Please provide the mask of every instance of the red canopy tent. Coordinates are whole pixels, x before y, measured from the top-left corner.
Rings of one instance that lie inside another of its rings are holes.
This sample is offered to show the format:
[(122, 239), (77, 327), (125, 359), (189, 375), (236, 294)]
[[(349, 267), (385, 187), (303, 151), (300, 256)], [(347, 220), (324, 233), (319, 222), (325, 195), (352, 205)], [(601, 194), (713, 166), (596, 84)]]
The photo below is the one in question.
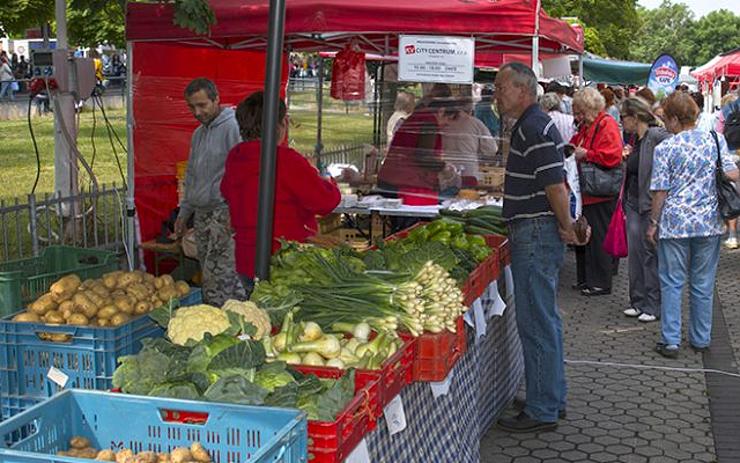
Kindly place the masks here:
[(723, 77), (740, 77), (740, 48), (718, 55), (707, 63), (691, 72), (691, 75), (700, 81), (712, 83), (715, 79)]
[[(173, 5), (158, 3), (128, 3), (126, 33), (128, 42), (129, 76), (129, 217), (134, 199), (138, 210), (141, 239), (150, 239), (158, 233), (162, 222), (176, 203), (175, 162), (187, 159), (190, 135), (196, 124), (188, 113), (181, 94), (189, 79), (201, 75), (214, 78), (222, 94), (222, 102), (233, 104), (249, 92), (262, 87), (265, 65), (263, 52), (266, 48), (270, 5), (269, 0), (210, 0), (217, 22), (207, 36), (200, 36), (172, 24)], [(388, 56), (395, 52), (399, 34), (415, 34), (473, 36), (476, 40), (476, 54), (498, 56), (504, 53), (527, 53), (536, 45), (543, 54), (580, 54), (583, 50), (582, 30), (546, 15), (534, 0), (428, 0), (423, 2), (410, 0), (287, 0), (284, 33), (284, 45), (287, 51), (324, 51), (339, 50), (351, 39), (366, 52)], [(287, 66), (283, 66), (283, 82), (286, 78)], [(133, 247), (133, 237), (129, 237), (128, 243)]]

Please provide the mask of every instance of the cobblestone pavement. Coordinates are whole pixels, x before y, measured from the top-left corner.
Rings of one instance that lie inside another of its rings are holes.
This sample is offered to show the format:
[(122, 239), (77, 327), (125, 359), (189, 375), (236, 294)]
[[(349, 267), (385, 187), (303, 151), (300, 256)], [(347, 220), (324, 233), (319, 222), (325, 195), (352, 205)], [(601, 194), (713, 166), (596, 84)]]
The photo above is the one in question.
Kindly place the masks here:
[[(481, 461), (485, 463), (592, 462), (656, 463), (669, 462), (740, 462), (740, 450), (728, 458), (717, 458), (710, 409), (710, 394), (704, 372), (691, 370), (704, 368), (703, 355), (683, 347), (677, 360), (667, 360), (652, 351), (659, 338), (659, 322), (644, 324), (621, 314), (628, 302), (626, 263), (623, 259), (611, 295), (592, 298), (580, 296), (571, 286), (575, 280), (575, 258), (569, 252), (562, 274), (559, 300), (564, 322), (566, 369), (569, 385), (567, 416), (554, 432), (511, 434), (492, 427), (481, 441)], [(717, 288), (733, 349), (735, 360), (740, 357), (740, 251), (722, 252)], [(740, 378), (729, 381), (737, 404), (740, 395)], [(684, 346), (688, 343), (684, 322)]]

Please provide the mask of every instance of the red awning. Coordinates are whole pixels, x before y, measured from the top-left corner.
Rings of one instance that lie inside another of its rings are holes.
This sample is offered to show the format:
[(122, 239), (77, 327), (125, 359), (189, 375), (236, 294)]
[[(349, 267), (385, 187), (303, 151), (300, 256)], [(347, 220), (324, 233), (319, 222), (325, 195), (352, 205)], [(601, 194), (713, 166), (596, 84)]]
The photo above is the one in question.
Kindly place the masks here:
[[(527, 0), (359, 0), (287, 0), (285, 27), (285, 46), (296, 51), (317, 51), (339, 49), (351, 39), (356, 38), (359, 46), (369, 53), (381, 53), (395, 51), (398, 34), (437, 34), (475, 36), (478, 51), (521, 51), (530, 50), (535, 27), (535, 1)], [(131, 41), (179, 41), (198, 45), (207, 44), (230, 48), (246, 48), (261, 49), (265, 47), (268, 26), (269, 0), (210, 0), (218, 22), (207, 37), (201, 37), (172, 24), (173, 6), (159, 3), (128, 3), (126, 37)], [(583, 33), (565, 22), (551, 18), (541, 11), (540, 16), (540, 47), (543, 52), (568, 53), (581, 53), (583, 49)]]
[(704, 65), (694, 70), (691, 75), (701, 81), (710, 81), (723, 76), (732, 77), (736, 77), (740, 76), (740, 48), (717, 56)]

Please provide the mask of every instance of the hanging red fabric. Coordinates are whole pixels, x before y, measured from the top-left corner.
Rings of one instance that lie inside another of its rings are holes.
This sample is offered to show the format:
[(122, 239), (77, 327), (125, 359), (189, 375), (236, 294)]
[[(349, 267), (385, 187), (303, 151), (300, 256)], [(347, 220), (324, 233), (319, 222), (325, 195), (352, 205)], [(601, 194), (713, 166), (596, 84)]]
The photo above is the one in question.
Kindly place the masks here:
[(332, 72), (331, 89), (330, 93), (332, 98), (346, 101), (363, 100), (365, 96), (365, 55), (363, 52), (355, 51), (349, 43), (341, 51), (337, 53), (333, 63)]

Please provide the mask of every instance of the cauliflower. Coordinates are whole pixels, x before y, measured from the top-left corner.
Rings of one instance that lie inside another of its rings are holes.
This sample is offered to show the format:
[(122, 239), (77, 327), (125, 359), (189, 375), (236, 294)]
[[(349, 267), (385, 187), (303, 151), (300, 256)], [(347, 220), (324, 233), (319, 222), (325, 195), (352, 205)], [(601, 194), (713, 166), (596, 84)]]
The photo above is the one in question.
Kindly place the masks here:
[(226, 313), (217, 307), (202, 304), (193, 306), (184, 307), (176, 311), (174, 316), (170, 319), (167, 330), (167, 336), (174, 344), (181, 345), (185, 345), (189, 339), (199, 342), (203, 339), (205, 333), (209, 333), (214, 336), (224, 332), (230, 327), (229, 319)]
[(224, 310), (236, 313), (242, 315), (245, 321), (254, 325), (257, 331), (253, 337), (254, 340), (260, 340), (263, 336), (271, 334), (271, 325), (269, 316), (266, 311), (262, 310), (254, 303), (250, 301), (241, 302), (236, 300), (231, 299), (226, 301), (223, 307)]

